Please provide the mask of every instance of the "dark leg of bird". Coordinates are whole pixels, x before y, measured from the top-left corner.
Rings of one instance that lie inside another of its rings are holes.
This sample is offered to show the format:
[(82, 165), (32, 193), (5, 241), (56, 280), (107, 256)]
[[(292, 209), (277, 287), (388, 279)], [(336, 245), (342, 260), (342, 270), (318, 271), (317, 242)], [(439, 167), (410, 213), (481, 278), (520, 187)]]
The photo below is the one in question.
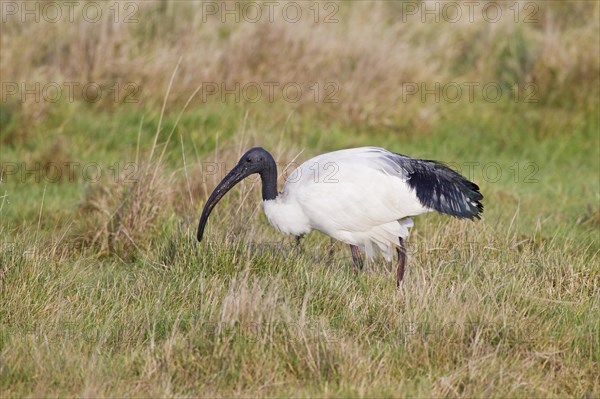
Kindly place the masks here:
[(301, 240), (303, 237), (303, 235), (299, 235), (295, 236), (295, 248), (298, 249), (300, 248)]
[(405, 269), (406, 261), (406, 251), (403, 238), (400, 237), (399, 240), (400, 245), (395, 249), (397, 249), (398, 259), (396, 282), (397, 282), (397, 287), (399, 287), (403, 279)]
[(335, 251), (335, 241), (332, 237), (330, 240), (330, 244), (327, 252), (328, 254), (328, 258), (331, 260), (333, 258)]
[(301, 245), (301, 241), (304, 235), (299, 235), (295, 236), (295, 246), (294, 244), (293, 252), (295, 252), (297, 254), (303, 253), (303, 249)]
[(351, 249), (352, 256), (353, 262), (353, 268), (355, 272), (359, 269), (363, 270), (363, 261), (358, 246), (352, 245), (350, 245)]

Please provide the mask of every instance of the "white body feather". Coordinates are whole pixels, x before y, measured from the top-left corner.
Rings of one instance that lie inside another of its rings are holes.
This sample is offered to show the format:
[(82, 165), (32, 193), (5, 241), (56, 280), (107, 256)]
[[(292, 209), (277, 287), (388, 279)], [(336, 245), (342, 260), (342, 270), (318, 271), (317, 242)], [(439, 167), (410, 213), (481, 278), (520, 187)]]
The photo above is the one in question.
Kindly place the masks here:
[(297, 235), (308, 233), (312, 229), (318, 230), (340, 241), (358, 246), (366, 252), (367, 257), (372, 257), (379, 249), (386, 259), (391, 260), (394, 247), (400, 244), (398, 237), (406, 238), (413, 223), (409, 216), (415, 216), (432, 210), (421, 204), (412, 188), (408, 185), (407, 180), (401, 169), (390, 170), (389, 161), (386, 166), (385, 156), (392, 154), (382, 148), (364, 147), (333, 152), (321, 155), (304, 162), (296, 171), (287, 178), (282, 191), (275, 199), (263, 202), (264, 210), (269, 222), (282, 232)]

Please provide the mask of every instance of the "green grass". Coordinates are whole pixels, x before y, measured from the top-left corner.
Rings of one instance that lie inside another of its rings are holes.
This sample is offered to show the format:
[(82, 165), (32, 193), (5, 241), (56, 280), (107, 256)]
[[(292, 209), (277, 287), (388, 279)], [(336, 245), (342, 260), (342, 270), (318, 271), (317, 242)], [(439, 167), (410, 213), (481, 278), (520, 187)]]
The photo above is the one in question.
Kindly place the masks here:
[[(126, 264), (115, 260), (67, 259), (57, 262), (43, 255), (29, 258), (20, 254), (28, 245), (14, 247), (4, 284), (12, 289), (2, 306), (10, 311), (3, 314), (3, 378), (5, 394), (110, 396), (119, 395), (295, 395), (374, 396), (421, 395), (563, 396), (598, 392), (594, 374), (598, 360), (598, 320), (591, 316), (597, 309), (597, 276), (584, 256), (557, 244), (543, 245), (535, 252), (527, 245), (515, 256), (493, 248), (494, 238), (486, 227), (468, 228), (461, 238), (450, 237), (456, 249), (431, 253), (421, 249), (414, 253), (404, 289), (396, 292), (391, 274), (381, 270), (353, 276), (345, 260), (328, 261), (305, 255), (273, 253), (256, 254), (235, 243), (208, 249), (194, 244), (191, 228), (166, 232), (156, 240), (175, 247), (169, 252), (162, 245), (145, 253), (148, 259)], [(425, 239), (433, 246), (443, 245), (452, 228), (437, 224), (442, 231)], [(486, 249), (456, 246), (464, 239), (486, 241)]]
[[(261, 214), (258, 193), (245, 184), (227, 196), (210, 219), (207, 239), (199, 245), (193, 237), (204, 194), (193, 193), (194, 206), (179, 208), (168, 199), (148, 196), (140, 200), (157, 201), (165, 210), (146, 222), (136, 248), (117, 246), (108, 252), (85, 240), (99, 228), (95, 214), (81, 214), (98, 186), (81, 178), (54, 183), (6, 179), (4, 183), (2, 273), (1, 338), (3, 396), (258, 396), (596, 396), (600, 391), (596, 376), (600, 354), (598, 307), (598, 180), (596, 115), (584, 115), (541, 129), (538, 122), (555, 111), (534, 107), (527, 119), (509, 106), (489, 112), (486, 104), (475, 104), (471, 109), (453, 110), (427, 137), (415, 137), (403, 132), (352, 132), (351, 128), (298, 118), (267, 133), (265, 146), (293, 156), (296, 148), (307, 148), (300, 158), (339, 147), (375, 143), (403, 153), (455, 162), (497, 163), (503, 172), (498, 181), (477, 175), (483, 170), (475, 166), (473, 179), (481, 185), (486, 207), (483, 221), (474, 224), (434, 215), (418, 217), (410, 242), (409, 266), (403, 290), (395, 290), (392, 269), (380, 260), (369, 265), (365, 273), (352, 274), (348, 249), (337, 243), (328, 258), (330, 241), (316, 232), (307, 237), (301, 250), (294, 250), (293, 240), (278, 235)], [(68, 122), (34, 129), (28, 141), (3, 147), (3, 159), (21, 159), (30, 145), (34, 154), (48, 151), (33, 144), (40, 135), (62, 136), (66, 159), (110, 165), (115, 162), (135, 160), (137, 130), (143, 115), (141, 143), (151, 142), (156, 121), (134, 109), (107, 114), (82, 105), (70, 105), (51, 118)], [(244, 109), (217, 107), (187, 112), (178, 124), (190, 174), (203, 159), (212, 159), (227, 150), (224, 160), (232, 166), (240, 141), (259, 145), (261, 136), (246, 131), (267, 125), (257, 114), (244, 118)], [(174, 173), (168, 187), (185, 190), (181, 143), (170, 143), (163, 169)], [(532, 183), (510, 169), (514, 162), (538, 165)], [(104, 181), (110, 197), (129, 184)], [(556, 126), (572, 130), (568, 142), (556, 139)], [(199, 176), (209, 188), (217, 177)], [(172, 126), (176, 117), (168, 115), (163, 126)]]
[[(600, 397), (600, 267), (600, 151), (598, 5), (590, 3), (541, 2), (537, 24), (458, 24), (449, 30), (413, 19), (401, 24), (401, 2), (341, 4), (338, 25), (317, 25), (322, 31), (315, 35), (313, 23), (237, 25), (198, 18), (199, 1), (184, 5), (141, 3), (139, 18), (150, 20), (98, 34), (85, 23), (44, 25), (9, 23), (4, 27), (1, 66), (4, 80), (27, 81), (43, 78), (72, 82), (84, 75), (105, 83), (135, 81), (143, 87), (140, 104), (66, 102), (50, 103), (0, 101), (0, 397), (578, 397)], [(195, 240), (198, 217), (211, 190), (245, 150), (257, 144), (272, 152), (280, 168), (330, 150), (373, 144), (410, 156), (445, 161), (478, 184), (485, 198), (483, 220), (473, 223), (436, 214), (418, 216), (408, 242), (409, 258), (403, 288), (396, 290), (393, 266), (378, 258), (355, 275), (347, 246), (314, 232), (305, 237), (300, 248), (269, 225), (261, 209), (258, 181), (240, 183), (214, 208), (202, 243)], [(295, 81), (335, 81), (340, 84), (339, 104), (193, 101), (185, 111), (183, 103), (201, 81)], [(399, 85), (403, 82), (497, 82), (505, 88), (534, 81), (539, 90), (537, 102), (528, 103), (507, 97), (498, 102), (400, 101)], [(180, 53), (184, 55), (161, 116), (167, 85)], [(93, 182), (83, 169), (93, 163), (103, 174)], [(103, 62), (84, 63), (89, 55)]]

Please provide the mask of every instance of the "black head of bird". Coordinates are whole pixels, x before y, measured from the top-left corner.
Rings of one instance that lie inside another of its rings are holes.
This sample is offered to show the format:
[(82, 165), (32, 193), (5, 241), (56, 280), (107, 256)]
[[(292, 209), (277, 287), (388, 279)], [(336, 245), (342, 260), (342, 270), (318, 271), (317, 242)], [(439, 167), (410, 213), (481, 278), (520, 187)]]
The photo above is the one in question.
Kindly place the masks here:
[(276, 184), (277, 180), (277, 169), (275, 161), (270, 153), (261, 147), (254, 147), (246, 152), (240, 159), (236, 165), (223, 179), (215, 189), (207, 201), (203, 210), (198, 228), (197, 235), (198, 242), (202, 240), (204, 230), (209, 216), (216, 204), (221, 200), (223, 196), (237, 184), (247, 177), (254, 174), (259, 174), (262, 182), (262, 188), (263, 200), (267, 200), (274, 199), (277, 194)]

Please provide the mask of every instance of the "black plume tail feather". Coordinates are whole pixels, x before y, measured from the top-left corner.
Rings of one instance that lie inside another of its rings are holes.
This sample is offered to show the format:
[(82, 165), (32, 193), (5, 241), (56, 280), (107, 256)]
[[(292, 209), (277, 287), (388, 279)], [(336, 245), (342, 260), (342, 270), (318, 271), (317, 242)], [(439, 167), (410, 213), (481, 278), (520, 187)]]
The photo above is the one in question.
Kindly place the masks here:
[(447, 166), (437, 161), (415, 159), (405, 163), (405, 167), (408, 174), (408, 184), (416, 193), (418, 199), (423, 205), (436, 211), (460, 218), (479, 219), (484, 205), (480, 202), (483, 198), (478, 186)]

